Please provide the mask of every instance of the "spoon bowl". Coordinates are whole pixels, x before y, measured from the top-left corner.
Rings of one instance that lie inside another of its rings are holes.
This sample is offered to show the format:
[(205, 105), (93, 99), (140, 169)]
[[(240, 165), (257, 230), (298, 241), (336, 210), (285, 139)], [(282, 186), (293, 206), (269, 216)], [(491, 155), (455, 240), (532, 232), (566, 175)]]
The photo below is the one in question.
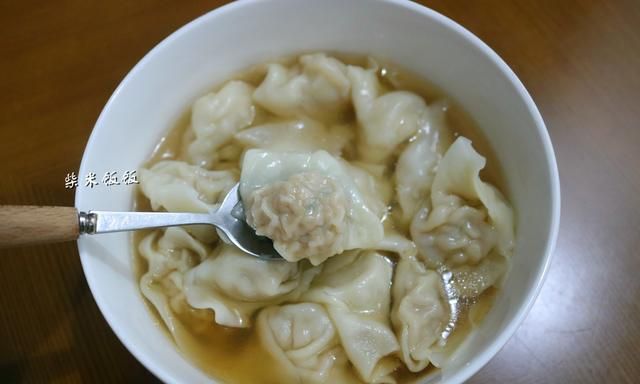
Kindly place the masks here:
[[(212, 220), (211, 224), (215, 225), (219, 234), (224, 241), (232, 243), (245, 252), (251, 255), (267, 260), (284, 260), (274, 248), (272, 240), (267, 237), (257, 235), (254, 229), (248, 225), (245, 218), (243, 205), (239, 193), (239, 184), (236, 184), (225, 197), (221, 205), (217, 211), (211, 213)], [(215, 223), (213, 219), (220, 221)]]

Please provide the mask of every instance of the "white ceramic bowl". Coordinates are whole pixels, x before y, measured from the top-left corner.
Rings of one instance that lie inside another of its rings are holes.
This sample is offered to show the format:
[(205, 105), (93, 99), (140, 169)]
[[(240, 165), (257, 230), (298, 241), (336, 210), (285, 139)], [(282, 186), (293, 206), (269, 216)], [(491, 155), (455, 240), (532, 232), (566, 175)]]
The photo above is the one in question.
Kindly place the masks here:
[[(197, 97), (235, 72), (252, 64), (299, 52), (327, 50), (367, 54), (389, 59), (435, 83), (464, 107), (478, 123), (494, 149), (503, 169), (517, 217), (517, 246), (511, 271), (490, 313), (442, 371), (441, 383), (456, 383), (464, 381), (486, 364), (509, 339), (534, 303), (548, 267), (559, 224), (560, 198), (557, 168), (550, 140), (538, 110), (522, 84), (504, 62), (486, 45), (458, 24), (435, 12), (410, 2), (386, 0), (327, 0), (321, 1), (272, 0), (237, 2), (215, 10), (186, 25), (163, 41), (141, 60), (119, 85), (102, 112), (89, 139), (80, 168), (81, 176), (91, 171), (101, 176), (104, 172), (136, 169), (149, 155), (158, 140)], [(158, 326), (144, 304), (132, 268), (132, 247), (129, 233), (80, 238), (78, 245), (84, 271), (94, 297), (105, 318), (123, 343), (144, 365), (161, 379), (171, 383), (203, 382), (211, 380), (184, 358)], [(92, 189), (79, 187), (75, 205), (82, 210), (131, 210), (133, 201), (133, 187), (107, 187), (102, 185)]]

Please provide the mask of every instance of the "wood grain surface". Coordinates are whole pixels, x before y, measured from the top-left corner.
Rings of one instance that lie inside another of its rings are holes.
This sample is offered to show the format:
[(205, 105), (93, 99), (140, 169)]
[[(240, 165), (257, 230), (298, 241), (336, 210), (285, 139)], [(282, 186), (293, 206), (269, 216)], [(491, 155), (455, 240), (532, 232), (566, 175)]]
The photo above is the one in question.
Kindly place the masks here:
[[(562, 220), (558, 244), (546, 283), (529, 316), (503, 350), (469, 382), (474, 383), (631, 383), (640, 380), (640, 79), (640, 0), (497, 0), (475, 1), (437, 0), (424, 3), (465, 26), (498, 52), (518, 75), (535, 99), (547, 124), (556, 151), (562, 186)], [(65, 175), (78, 169), (83, 149), (99, 112), (123, 76), (153, 46), (184, 23), (220, 5), (222, 1), (136, 0), (89, 1), (85, 0), (1, 0), (0, 9), (0, 204), (73, 205), (74, 191), (65, 188)], [(122, 346), (97, 309), (85, 281), (74, 242), (0, 250), (0, 383), (155, 382), (155, 378)]]
[(21, 205), (0, 205), (0, 248), (14, 247), (21, 245), (29, 245), (41, 243), (52, 243), (76, 240), (79, 235), (79, 220), (77, 208), (71, 207), (41, 206)]

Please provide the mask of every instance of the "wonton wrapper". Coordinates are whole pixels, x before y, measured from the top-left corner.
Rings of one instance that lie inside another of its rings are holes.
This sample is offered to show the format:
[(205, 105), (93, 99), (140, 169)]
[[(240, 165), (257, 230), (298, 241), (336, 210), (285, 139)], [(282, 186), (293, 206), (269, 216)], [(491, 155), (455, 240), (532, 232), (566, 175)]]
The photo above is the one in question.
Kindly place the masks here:
[(412, 259), (401, 259), (396, 266), (392, 292), (394, 304), (391, 313), (391, 320), (400, 344), (401, 358), (411, 372), (419, 372), (428, 366), (431, 361), (431, 347), (439, 341), (449, 317), (447, 304), (442, 293), (442, 283), (439, 275), (434, 271), (426, 270), (420, 262)]
[[(330, 247), (335, 251), (330, 254), (311, 254), (306, 256), (315, 266), (328, 258), (345, 250), (360, 248), (373, 248), (383, 238), (383, 229), (379, 217), (366, 205), (366, 201), (353, 180), (347, 168), (339, 161), (323, 150), (312, 153), (276, 152), (251, 149), (245, 155), (242, 170), (240, 188), (240, 194), (245, 205), (245, 212), (250, 212), (252, 208), (252, 196), (256, 191), (275, 183), (289, 180), (292, 176), (305, 173), (311, 173), (331, 178), (342, 191), (346, 200), (344, 210), (344, 226), (337, 247)], [(286, 259), (292, 261), (298, 260), (300, 255), (286, 254), (289, 244), (280, 243), (274, 238), (274, 244), (279, 253)], [(286, 231), (296, 231), (296, 228), (282, 228)], [(268, 210), (276, 209), (270, 205), (263, 208)], [(280, 212), (271, 212), (268, 214), (277, 216)], [(306, 233), (300, 233), (300, 242)], [(280, 220), (284, 223), (284, 218)]]
[(358, 149), (361, 158), (368, 162), (378, 163), (385, 162), (398, 146), (413, 135), (422, 127), (426, 125), (428, 120), (428, 111), (424, 100), (416, 94), (406, 91), (393, 91), (381, 95), (382, 90), (374, 69), (366, 70), (360, 67), (348, 66), (348, 74), (352, 84), (352, 98), (360, 128)]
[(190, 335), (176, 315), (189, 311), (192, 315), (204, 320), (211, 314), (204, 311), (193, 311), (185, 302), (183, 291), (184, 274), (205, 258), (209, 252), (209, 248), (196, 240), (183, 229), (179, 227), (171, 227), (164, 230), (155, 230), (143, 238), (138, 247), (141, 257), (148, 261), (149, 270), (142, 276), (139, 284), (142, 294), (155, 307), (163, 321), (179, 345)]
[(221, 155), (218, 150), (232, 139), (234, 134), (252, 123), (256, 113), (251, 96), (253, 92), (253, 87), (243, 81), (230, 81), (221, 89), (217, 92), (213, 92), (199, 98), (194, 104), (192, 110), (190, 132), (196, 138), (188, 145), (187, 154), (191, 162), (196, 165), (207, 168), (211, 168)]
[(397, 368), (399, 362), (392, 356), (399, 348), (398, 342), (389, 324), (390, 290), (392, 274), (392, 265), (386, 258), (374, 252), (360, 252), (352, 251), (338, 257), (329, 259), (324, 265), (323, 271), (313, 282), (309, 290), (303, 294), (302, 300), (325, 304), (338, 333), (347, 356), (362, 379), (369, 383), (380, 383), (393, 382), (389, 374)]
[(166, 160), (157, 163), (149, 169), (140, 169), (140, 186), (143, 193), (150, 201), (152, 208), (157, 211), (163, 208), (170, 212), (196, 212), (205, 213), (215, 208), (237, 181), (238, 177), (236, 173), (229, 171), (209, 171), (180, 161)]
[(267, 149), (274, 151), (286, 151), (311, 152), (319, 150), (325, 150), (334, 155), (339, 156), (345, 146), (352, 138), (354, 133), (353, 128), (347, 125), (334, 125), (328, 127), (316, 121), (309, 119), (297, 119), (287, 121), (264, 124), (246, 129), (236, 134), (235, 139), (247, 147)]
[(436, 103), (428, 108), (428, 123), (419, 130), (414, 139), (407, 146), (399, 156), (395, 170), (395, 177), (397, 198), (401, 211), (401, 220), (403, 225), (407, 226), (421, 206), (425, 205), (430, 208), (430, 191), (435, 175), (437, 166), (444, 153), (451, 143), (452, 139), (446, 128), (445, 119), (446, 105), (442, 103)]
[(308, 268), (299, 263), (276, 262), (263, 260), (246, 254), (234, 246), (221, 243), (215, 252), (185, 275), (184, 292), (188, 303), (195, 308), (209, 308), (215, 312), (215, 323), (232, 327), (248, 327), (253, 313), (261, 308), (297, 298), (309, 285), (313, 277), (319, 272), (318, 268)]
[[(497, 252), (505, 257), (511, 254), (514, 240), (512, 211), (498, 190), (491, 185), (480, 180), (479, 173), (485, 165), (486, 160), (473, 149), (469, 140), (460, 136), (448, 150), (439, 165), (431, 191), (432, 210), (425, 220), (414, 220), (412, 227), (412, 237), (417, 244), (425, 261), (432, 265), (436, 265), (444, 263), (453, 265), (476, 264), (495, 247)], [(480, 203), (478, 208), (468, 205)]]
[(334, 122), (340, 119), (349, 108), (349, 93), (351, 85), (346, 75), (346, 66), (339, 61), (324, 54), (301, 55), (300, 61), (300, 68), (296, 67), (289, 69), (280, 64), (269, 64), (266, 77), (253, 94), (254, 100), (265, 109), (279, 116), (286, 117), (298, 117), (307, 116), (323, 122)]
[[(140, 169), (140, 187), (143, 194), (149, 199), (152, 209), (156, 211), (165, 210), (171, 212), (188, 212), (207, 213), (218, 208), (218, 205), (230, 189), (236, 184), (238, 177), (235, 172), (227, 171), (210, 171), (179, 161), (167, 160), (158, 162), (149, 169)], [(185, 227), (187, 231), (193, 234), (200, 240), (206, 242), (211, 242), (217, 238), (215, 230), (212, 226), (203, 225)]]
[(259, 314), (257, 320), (257, 330), (264, 348), (277, 360), (290, 376), (295, 377), (297, 382), (306, 383), (324, 383), (328, 381), (332, 369), (338, 360), (344, 360), (344, 351), (340, 346), (336, 330), (326, 311), (323, 306), (312, 303), (300, 303), (265, 308)]
[(485, 165), (485, 159), (473, 149), (469, 140), (460, 136), (448, 150), (439, 165), (431, 191), (432, 210), (428, 213), (424, 210), (417, 213), (411, 225), (411, 234), (418, 248), (420, 258), (431, 268), (438, 268), (443, 265), (453, 273), (453, 283), (461, 297), (477, 297), (489, 287), (498, 283), (507, 268), (508, 259), (512, 255), (514, 240), (513, 213), (509, 205), (497, 189), (491, 185), (480, 180), (479, 173)]

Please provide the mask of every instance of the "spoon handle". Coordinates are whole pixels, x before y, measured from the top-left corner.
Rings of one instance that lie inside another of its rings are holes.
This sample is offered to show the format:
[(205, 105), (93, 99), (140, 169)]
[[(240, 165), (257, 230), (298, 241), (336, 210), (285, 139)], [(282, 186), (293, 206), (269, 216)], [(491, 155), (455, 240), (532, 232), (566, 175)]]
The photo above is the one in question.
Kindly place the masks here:
[(218, 224), (216, 214), (192, 213), (140, 212), (120, 212), (98, 211), (80, 212), (73, 207), (35, 206), (0, 206), (0, 248), (14, 246), (41, 243), (48, 243), (75, 240), (81, 234), (94, 234), (183, 225), (200, 224)]
[(38, 206), (16, 206), (6, 205), (0, 207), (0, 247), (5, 247), (40, 243), (68, 241), (76, 239), (79, 234), (79, 227), (78, 212), (76, 208), (72, 207)]
[(89, 211), (88, 213), (80, 212), (80, 233), (94, 234), (136, 230), (141, 229), (198, 224), (203, 224), (216, 225), (215, 215), (203, 213), (183, 213), (161, 212), (121, 212), (99, 211)]

